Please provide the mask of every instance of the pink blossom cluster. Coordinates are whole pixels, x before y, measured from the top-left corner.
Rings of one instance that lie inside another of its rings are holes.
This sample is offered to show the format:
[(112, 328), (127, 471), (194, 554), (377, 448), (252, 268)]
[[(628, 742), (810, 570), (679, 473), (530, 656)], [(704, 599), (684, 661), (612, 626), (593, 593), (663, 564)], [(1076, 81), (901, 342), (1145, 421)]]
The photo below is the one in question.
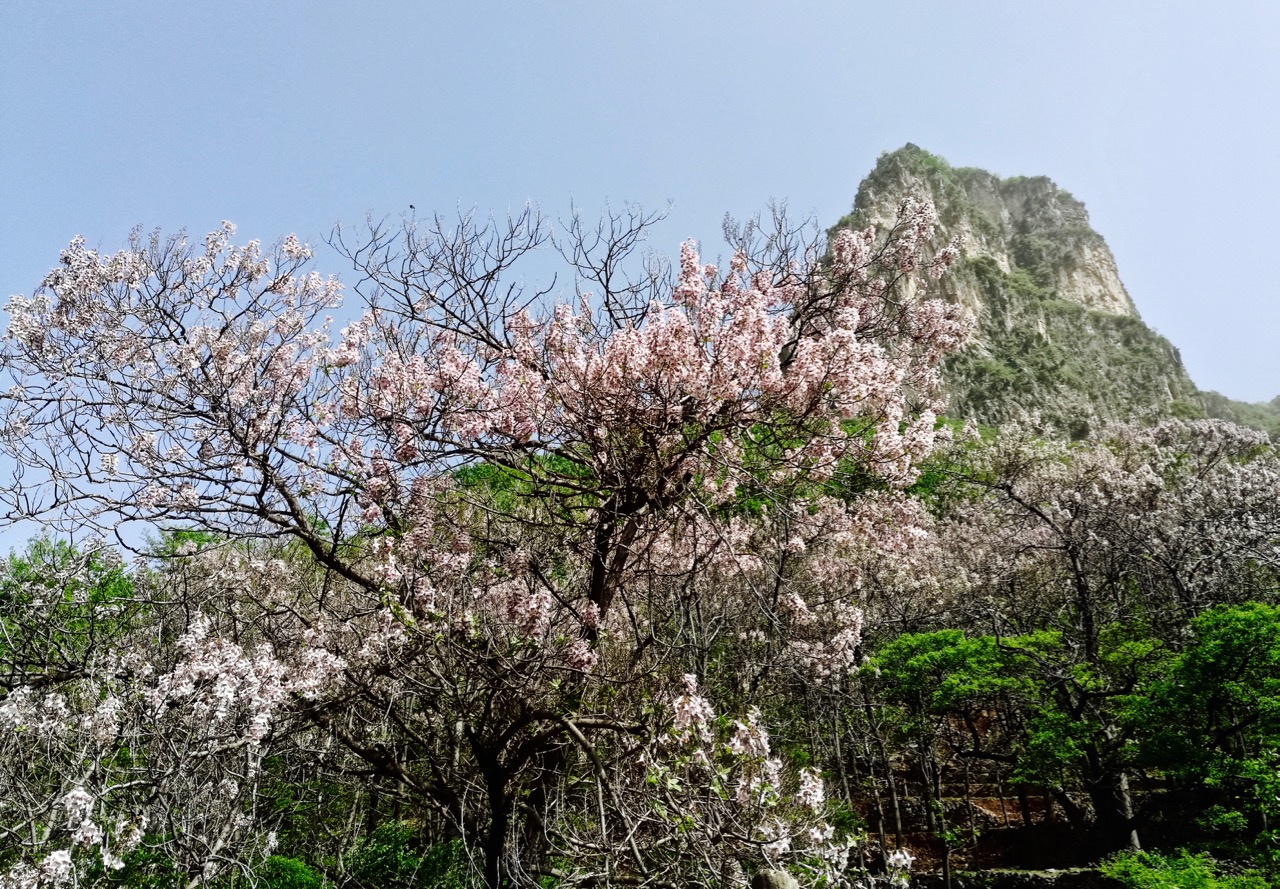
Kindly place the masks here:
[(159, 712), (172, 705), (180, 705), (190, 710), (195, 719), (216, 727), (227, 726), (252, 747), (261, 745), (269, 733), (278, 713), (297, 695), (312, 697), (340, 682), (346, 665), (343, 659), (318, 647), (305, 647), (297, 663), (289, 664), (277, 658), (269, 645), (260, 645), (254, 652), (246, 652), (241, 645), (213, 634), (211, 621), (199, 616), (177, 643), (183, 656), (173, 670), (159, 677), (149, 695), (150, 705)]
[(685, 674), (683, 680), (685, 691), (672, 700), (672, 731), (676, 740), (683, 743), (692, 742), (705, 744), (712, 740), (711, 723), (715, 715), (710, 703), (698, 693), (697, 677), (693, 674)]
[(797, 802), (806, 807), (816, 811), (821, 811), (825, 801), (825, 792), (824, 783), (818, 770), (810, 767), (801, 768), (799, 775), (799, 789), (796, 795)]

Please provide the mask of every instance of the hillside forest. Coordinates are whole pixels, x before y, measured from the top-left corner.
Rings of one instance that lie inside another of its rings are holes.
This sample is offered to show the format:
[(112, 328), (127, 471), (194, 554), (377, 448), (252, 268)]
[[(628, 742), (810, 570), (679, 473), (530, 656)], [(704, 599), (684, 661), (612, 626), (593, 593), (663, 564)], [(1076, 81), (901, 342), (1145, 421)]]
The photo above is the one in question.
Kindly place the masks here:
[[(1280, 457), (1266, 432), (1183, 409), (1070, 423), (1063, 409), (948, 412), (948, 368), (967, 367), (966, 387), (997, 359), (963, 351), (991, 320), (957, 297), (958, 282), (1017, 275), (973, 255), (927, 193), (823, 237), (777, 213), (726, 228), (726, 255), (713, 264), (689, 241), (671, 261), (642, 249), (655, 218), (630, 209), (589, 220), (418, 218), (335, 231), (331, 242), (357, 272), (352, 286), (320, 274), (305, 243), (238, 243), (229, 224), (201, 239), (138, 232), (114, 255), (73, 240), (33, 296), (12, 298), (1, 356), (0, 450), (14, 480), (0, 492), (7, 524), (41, 531), (0, 565), (0, 888), (409, 889), (413, 887), (854, 887), (964, 884), (963, 871), (1098, 866), (1118, 885), (1268, 886), (1280, 867)], [(540, 289), (525, 268), (557, 256), (562, 282)]]

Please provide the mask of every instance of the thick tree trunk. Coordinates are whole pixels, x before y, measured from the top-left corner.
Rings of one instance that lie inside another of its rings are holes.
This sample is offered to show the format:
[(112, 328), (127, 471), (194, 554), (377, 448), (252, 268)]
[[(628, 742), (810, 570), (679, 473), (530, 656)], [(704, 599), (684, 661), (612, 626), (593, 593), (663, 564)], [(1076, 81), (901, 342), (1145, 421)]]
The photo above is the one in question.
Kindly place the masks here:
[(526, 797), (527, 809), (522, 806), (522, 811), (537, 813), (537, 817), (527, 816), (523, 836), (523, 854), (526, 866), (544, 864), (547, 853), (545, 836), (541, 819), (547, 809), (552, 798), (552, 792), (564, 773), (568, 762), (566, 745), (560, 744), (542, 752), (535, 758), (538, 774)]
[(499, 790), (496, 799), (492, 788), (490, 792), (491, 821), (484, 842), (485, 864), (484, 877), (487, 889), (500, 889), (505, 885), (506, 867), (506, 846), (510, 815), (510, 803), (506, 798), (504, 788)]
[(1096, 830), (1100, 841), (1110, 850), (1124, 848), (1135, 851), (1141, 850), (1140, 840), (1134, 821), (1132, 799), (1127, 775), (1122, 772), (1118, 775), (1105, 775), (1089, 783), (1087, 787), (1091, 803), (1094, 809)]
[(481, 838), (484, 854), (484, 880), (488, 889), (501, 889), (506, 886), (507, 868), (507, 845), (513, 801), (509, 795), (510, 772), (504, 765), (497, 750), (480, 743), (473, 735), (470, 740), (473, 752), (484, 778), (489, 812), (489, 823)]

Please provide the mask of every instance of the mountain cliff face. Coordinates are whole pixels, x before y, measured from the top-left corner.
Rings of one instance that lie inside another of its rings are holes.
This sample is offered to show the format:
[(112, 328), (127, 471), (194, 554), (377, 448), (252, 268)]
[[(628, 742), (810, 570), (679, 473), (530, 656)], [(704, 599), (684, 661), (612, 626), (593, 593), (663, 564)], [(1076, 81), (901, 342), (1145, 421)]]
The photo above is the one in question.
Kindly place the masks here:
[(1031, 413), (1067, 434), (1079, 437), (1100, 421), (1170, 416), (1221, 416), (1265, 428), (1280, 429), (1280, 412), (1272, 405), (1247, 405), (1195, 388), (1174, 346), (1143, 323), (1119, 276), (1114, 257), (1102, 237), (1090, 225), (1084, 205), (1045, 177), (1001, 178), (976, 168), (956, 168), (912, 144), (883, 156), (861, 185), (852, 211), (836, 227), (892, 224), (898, 203), (909, 193), (931, 198), (940, 213), (940, 244), (957, 235), (962, 239), (962, 259), (940, 283), (944, 297), (969, 307), (978, 323), (973, 343), (949, 360), (943, 371), (951, 415), (996, 424)]

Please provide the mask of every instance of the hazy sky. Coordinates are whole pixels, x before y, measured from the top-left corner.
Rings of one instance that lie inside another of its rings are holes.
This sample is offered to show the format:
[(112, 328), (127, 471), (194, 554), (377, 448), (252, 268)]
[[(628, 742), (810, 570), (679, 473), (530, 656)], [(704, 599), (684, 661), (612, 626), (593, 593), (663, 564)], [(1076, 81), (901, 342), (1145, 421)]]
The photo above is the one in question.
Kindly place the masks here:
[[(241, 237), (324, 236), (336, 221), (460, 206), (501, 213), (530, 201), (557, 213), (574, 201), (592, 213), (607, 201), (674, 208), (653, 246), (672, 251), (690, 235), (718, 248), (722, 215), (747, 216), (775, 197), (829, 225), (850, 207), (858, 184), (881, 152), (912, 141), (958, 165), (985, 167), (1001, 175), (1047, 175), (1085, 202), (1144, 318), (1177, 345), (1198, 385), (1257, 401), (1280, 394), (1280, 286), (1273, 266), (1280, 219), (1280, 2), (1261, 2), (905, 2), (477, 2), (29, 2), (0, 0), (0, 297), (31, 291), (73, 234), (115, 250), (134, 224), (203, 234), (225, 218), (238, 222)], [(322, 271), (346, 271), (329, 258)]]

